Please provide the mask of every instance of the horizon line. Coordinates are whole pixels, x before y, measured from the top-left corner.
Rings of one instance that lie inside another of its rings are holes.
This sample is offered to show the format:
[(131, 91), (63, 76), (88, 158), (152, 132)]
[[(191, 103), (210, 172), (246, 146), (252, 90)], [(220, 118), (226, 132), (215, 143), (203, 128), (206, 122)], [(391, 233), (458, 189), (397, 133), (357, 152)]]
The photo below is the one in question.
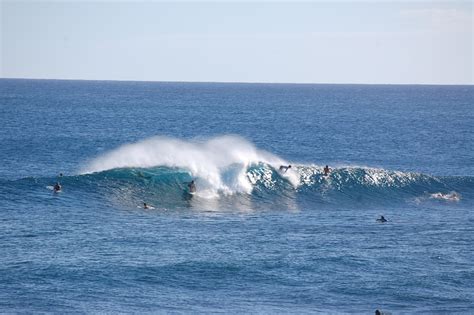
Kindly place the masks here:
[(270, 84), (279, 85), (277, 84), (286, 85), (403, 85), (434, 86), (473, 86), (474, 83), (465, 83), (461, 84), (453, 83), (381, 83), (337, 83), (323, 82), (325, 83), (317, 82), (276, 82), (242, 81), (190, 81), (156, 80), (116, 79), (83, 79), (61, 78), (49, 78), (27, 77), (0, 77), (0, 80), (23, 80), (66, 81), (85, 81), (108, 82), (121, 82), (154, 83), (182, 83), (205, 84)]

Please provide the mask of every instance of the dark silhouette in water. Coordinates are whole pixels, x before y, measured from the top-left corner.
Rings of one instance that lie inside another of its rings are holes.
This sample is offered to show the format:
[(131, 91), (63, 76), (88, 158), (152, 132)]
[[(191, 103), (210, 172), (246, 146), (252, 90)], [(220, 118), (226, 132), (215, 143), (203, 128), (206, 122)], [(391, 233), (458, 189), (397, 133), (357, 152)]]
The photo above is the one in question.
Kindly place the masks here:
[(279, 170), (285, 173), (291, 168), (291, 165), (286, 166), (282, 165), (279, 167)]
[[(62, 188), (59, 182), (59, 178), (57, 183), (56, 181), (56, 183), (53, 187), (53, 191), (55, 192), (59, 192), (63, 189)], [(62, 177), (63, 175), (63, 173), (59, 173), (58, 177)]]
[(330, 167), (329, 169), (328, 165), (326, 165), (323, 170), (324, 171), (324, 175), (327, 176), (330, 172)]
[(191, 193), (195, 193), (196, 191), (196, 186), (194, 180), (193, 180), (188, 184), (189, 192)]
[(54, 186), (53, 188), (54, 192), (58, 192), (62, 190), (62, 188), (59, 182), (57, 182)]
[(385, 219), (383, 215), (381, 216), (379, 216), (381, 217), (375, 220), (378, 222), (379, 222), (383, 223), (389, 221)]

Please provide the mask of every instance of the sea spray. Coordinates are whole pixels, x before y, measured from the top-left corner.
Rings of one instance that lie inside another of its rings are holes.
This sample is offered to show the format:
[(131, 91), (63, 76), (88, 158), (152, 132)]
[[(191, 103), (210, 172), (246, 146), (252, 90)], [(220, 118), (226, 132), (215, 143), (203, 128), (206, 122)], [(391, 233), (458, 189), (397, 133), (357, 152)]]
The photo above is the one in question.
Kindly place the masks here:
[[(149, 189), (180, 191), (186, 190), (186, 181), (195, 180), (198, 188), (197, 196), (204, 198), (214, 198), (224, 195), (261, 193), (270, 198), (275, 194), (285, 194), (290, 191), (296, 191), (305, 194), (312, 198), (319, 196), (324, 198), (357, 200), (366, 199), (383, 199), (403, 200), (438, 192), (447, 193), (455, 190), (451, 182), (456, 186), (472, 187), (472, 178), (444, 178), (418, 173), (407, 173), (376, 168), (347, 166), (334, 168), (329, 175), (325, 176), (322, 167), (314, 164), (306, 165), (289, 162), (275, 155), (259, 149), (255, 145), (240, 137), (228, 135), (204, 140), (183, 140), (165, 137), (154, 137), (120, 147), (94, 159), (82, 169), (81, 174), (101, 173), (95, 180), (99, 180), (103, 176), (115, 178), (118, 176), (128, 178), (129, 174), (147, 173), (157, 186)], [(285, 171), (278, 170), (280, 166), (292, 164), (292, 168)], [(136, 178), (141, 182), (143, 175)], [(113, 170), (124, 170), (118, 173)], [(455, 184), (460, 180), (462, 184)]]
[[(195, 178), (199, 187), (199, 196), (204, 197), (215, 197), (218, 193), (231, 194), (236, 192), (250, 193), (253, 187), (247, 175), (247, 170), (249, 166), (261, 163), (268, 164), (275, 168), (288, 163), (279, 157), (257, 148), (250, 142), (238, 136), (226, 135), (204, 140), (189, 141), (159, 136), (143, 140), (136, 143), (127, 144), (94, 159), (81, 170), (82, 174), (98, 172), (119, 168), (146, 168), (160, 166), (179, 168), (189, 171), (190, 175)], [(291, 171), (284, 175), (295, 188), (299, 185), (299, 176)]]

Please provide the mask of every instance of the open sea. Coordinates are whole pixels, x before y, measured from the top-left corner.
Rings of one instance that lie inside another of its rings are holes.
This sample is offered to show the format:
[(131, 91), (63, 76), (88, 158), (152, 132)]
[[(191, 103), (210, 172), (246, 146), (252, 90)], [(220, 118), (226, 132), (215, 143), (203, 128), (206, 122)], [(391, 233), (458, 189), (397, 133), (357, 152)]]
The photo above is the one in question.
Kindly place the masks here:
[[(376, 309), (389, 313), (463, 314), (474, 313), (474, 86), (257, 84), (28, 80), (0, 79), (0, 313), (350, 313), (373, 314)], [(188, 184), (194, 180), (197, 192), (190, 193)], [(57, 181), (62, 187), (61, 192), (52, 191)], [(382, 215), (389, 221), (383, 223), (376, 220)], [(331, 170), (326, 176), (323, 169), (327, 164)], [(279, 168), (291, 165), (287, 172)]]

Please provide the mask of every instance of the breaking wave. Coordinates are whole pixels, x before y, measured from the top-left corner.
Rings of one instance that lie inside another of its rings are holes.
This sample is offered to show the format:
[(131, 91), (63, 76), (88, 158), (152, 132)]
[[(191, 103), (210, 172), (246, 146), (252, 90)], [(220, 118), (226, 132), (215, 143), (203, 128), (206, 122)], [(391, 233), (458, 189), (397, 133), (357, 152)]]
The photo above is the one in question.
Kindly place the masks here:
[[(385, 204), (391, 201), (396, 204), (402, 201), (454, 203), (467, 201), (471, 203), (474, 198), (474, 178), (469, 176), (450, 176), (440, 177), (417, 173), (404, 172), (375, 168), (350, 166), (334, 168), (328, 175), (324, 174), (322, 166), (293, 163), (257, 148), (251, 143), (237, 136), (224, 136), (208, 140), (188, 141), (162, 137), (156, 137), (135, 143), (122, 146), (117, 149), (96, 158), (87, 163), (78, 175), (60, 177), (65, 197), (70, 193), (86, 194), (86, 198), (108, 198), (122, 205), (133, 207), (145, 201), (170, 207), (180, 207), (192, 198), (194, 202), (200, 200), (217, 201), (216, 208), (222, 207), (227, 202), (242, 203), (244, 207), (251, 207), (255, 208), (255, 204), (262, 204), (262, 208), (283, 206), (289, 207), (301, 201), (307, 205), (316, 202), (340, 204), (346, 202), (352, 204), (360, 202), (365, 203)], [(28, 178), (16, 181), (14, 185), (27, 185), (23, 187), (12, 187), (13, 190), (28, 188), (32, 181), (45, 188), (55, 182), (58, 178)], [(187, 191), (187, 185), (192, 179), (196, 182), (197, 192), (191, 196)], [(287, 171), (280, 171), (279, 166), (293, 164)]]
[[(158, 166), (178, 169), (188, 172), (191, 177), (198, 179), (199, 183), (201, 196), (215, 197), (219, 194), (251, 193), (253, 187), (247, 173), (249, 167), (261, 163), (276, 167), (287, 162), (280, 158), (265, 151), (257, 149), (253, 144), (238, 136), (223, 136), (203, 141), (187, 141), (163, 137), (155, 137), (131, 144), (125, 145), (93, 160), (80, 172), (84, 174), (120, 168), (149, 168)], [(298, 177), (289, 172), (286, 177), (294, 187), (298, 186)]]

